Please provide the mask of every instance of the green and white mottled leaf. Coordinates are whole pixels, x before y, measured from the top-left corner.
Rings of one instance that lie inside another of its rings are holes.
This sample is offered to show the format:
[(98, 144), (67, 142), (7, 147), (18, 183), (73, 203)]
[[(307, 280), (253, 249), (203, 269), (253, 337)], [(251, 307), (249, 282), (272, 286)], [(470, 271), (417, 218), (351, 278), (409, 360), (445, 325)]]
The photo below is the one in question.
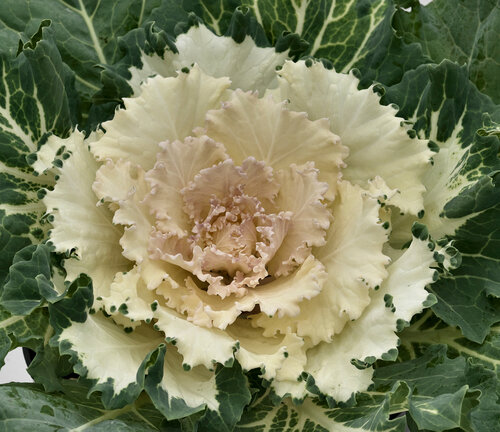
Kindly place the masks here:
[(268, 394), (257, 395), (235, 429), (236, 432), (326, 432), (330, 431), (341, 432), (361, 432), (366, 431), (405, 432), (405, 423), (404, 416), (389, 420), (391, 402), (404, 398), (408, 393), (408, 387), (397, 384), (387, 393), (369, 392), (358, 394), (356, 406), (343, 405), (332, 408), (317, 399), (307, 398), (301, 405), (295, 405), (288, 399), (276, 406)]
[[(462, 266), (444, 275), (430, 288), (439, 300), (433, 307), (436, 314), (449, 324), (460, 326), (465, 336), (474, 341), (481, 342), (488, 332), (491, 325), (500, 320), (499, 296), (500, 292), (500, 249), (498, 245), (500, 234), (498, 223), (500, 216), (500, 184), (498, 180), (500, 139), (494, 134), (476, 134), (483, 127), (483, 112), (490, 112), (490, 121), (498, 122), (500, 110), (487, 96), (481, 94), (469, 81), (466, 68), (446, 61), (437, 66), (422, 66), (415, 70), (407, 73), (400, 84), (387, 89), (385, 101), (400, 104), (399, 114), (415, 122), (414, 128), (420, 137), (430, 139), (434, 148), (439, 151), (433, 158), (434, 164), (428, 170), (424, 180), (427, 190), (424, 196), (425, 215), (419, 220), (426, 225), (433, 239), (453, 239), (453, 244), (462, 255)], [(402, 245), (407, 239), (403, 233), (415, 219), (395, 215), (391, 240)]]
[(459, 1), (435, 0), (426, 6), (420, 6), (417, 0), (412, 2), (411, 11), (398, 10), (394, 18), (394, 27), (406, 42), (416, 42), (421, 45), (424, 53), (436, 63), (446, 59), (467, 65), (469, 77), (479, 90), (491, 97), (496, 103), (500, 103), (500, 65), (498, 61), (500, 54), (500, 46), (498, 42), (500, 35), (500, 8), (497, 0), (483, 0)]
[(429, 311), (401, 333), (401, 342), (400, 355), (403, 360), (420, 356), (425, 350), (428, 345), (439, 343), (447, 345), (449, 354), (453, 356), (462, 356), (466, 358), (471, 358), (477, 363), (481, 364), (486, 368), (494, 371), (500, 382), (500, 325), (493, 326), (490, 333), (481, 344), (468, 340), (457, 328), (448, 326)]
[[(494, 430), (500, 419), (500, 412), (497, 400), (499, 388), (499, 383), (494, 373), (489, 367), (485, 367), (477, 362), (463, 357), (449, 358), (447, 354), (447, 347), (443, 345), (431, 345), (416, 358), (380, 368), (376, 371), (374, 379), (376, 388), (382, 390), (392, 387), (395, 382), (404, 381), (410, 386), (411, 393), (407, 400), (406, 408), (420, 429), (439, 431), (455, 428), (462, 430), (471, 430), (477, 432), (489, 430)], [(413, 353), (415, 351), (406, 351), (406, 354)], [(405, 339), (403, 343), (407, 344), (409, 339)]]
[(298, 34), (309, 43), (309, 48), (306, 53), (316, 57), (322, 57), (331, 60), (337, 70), (347, 72), (366, 56), (366, 45), (379, 24), (383, 22), (386, 11), (394, 7), (390, 3), (382, 0), (366, 0), (362, 1), (346, 0), (337, 1), (333, 0), (324, 1), (314, 0), (288, 0), (284, 2), (273, 0), (243, 0), (243, 4), (251, 8), (257, 20), (264, 28), (269, 39), (274, 42), (285, 31)]
[(55, 34), (55, 40), (64, 62), (75, 72), (77, 89), (86, 103), (90, 103), (90, 96), (100, 89), (100, 69), (96, 65), (101, 64), (105, 65), (114, 63), (122, 57), (123, 53), (120, 48), (118, 38), (129, 31), (142, 25), (153, 8), (159, 5), (160, 0), (122, 0), (118, 2), (91, 0), (37, 0), (28, 2), (12, 0), (3, 0), (0, 12), (0, 28), (6, 28), (20, 33), (25, 32), (30, 34), (36, 31), (41, 20), (48, 19), (52, 21)]
[(68, 381), (64, 383), (64, 393), (50, 394), (44, 392), (39, 384), (12, 384), (0, 386), (0, 429), (13, 431), (34, 430), (42, 432), (55, 431), (117, 431), (130, 432), (181, 431), (180, 426), (176, 421), (167, 425), (165, 419), (144, 394), (136, 402), (119, 409), (104, 409), (97, 396), (87, 397), (88, 388), (73, 381)]
[(13, 315), (2, 306), (0, 306), (0, 367), (4, 365), (4, 358), (9, 351), (20, 345), (34, 348), (43, 343), (48, 327), (48, 318), (47, 311), (42, 309), (37, 309), (28, 316)]
[(110, 408), (121, 407), (132, 402), (138, 397), (144, 386), (144, 361), (150, 352), (154, 350), (163, 340), (162, 335), (145, 325), (135, 328), (133, 332), (128, 331), (108, 318), (99, 313), (94, 315), (88, 315), (84, 322), (74, 322), (59, 333), (57, 339), (62, 354), (70, 354), (79, 364), (78, 372), (94, 383), (92, 391), (103, 391), (103, 403)]
[(0, 284), (4, 281), (13, 258), (17, 251), (32, 243), (38, 243), (44, 238), (48, 225), (41, 218), (45, 210), (39, 200), (38, 191), (53, 184), (53, 178), (42, 178), (35, 175), (27, 160), (28, 156), (36, 151), (39, 144), (45, 140), (47, 134), (52, 132), (64, 135), (70, 130), (74, 121), (74, 112), (73, 75), (63, 63), (53, 40), (53, 32), (46, 21), (29, 42), (23, 46), (17, 58), (8, 48), (13, 39), (11, 31), (0, 30), (0, 40), (6, 40), (8, 44), (0, 48), (0, 236)]

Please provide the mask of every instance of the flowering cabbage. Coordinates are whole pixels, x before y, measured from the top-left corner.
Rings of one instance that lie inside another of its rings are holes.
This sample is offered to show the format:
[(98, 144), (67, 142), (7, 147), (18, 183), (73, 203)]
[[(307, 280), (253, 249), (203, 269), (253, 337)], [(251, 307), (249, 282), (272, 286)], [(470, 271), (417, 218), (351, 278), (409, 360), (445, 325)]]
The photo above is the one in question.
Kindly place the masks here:
[[(498, 125), (495, 87), (475, 79), (478, 53), (467, 67), (441, 60), (428, 33), (412, 32), (419, 20), (429, 25), (447, 12), (441, 1), (422, 9), (413, 1), (391, 6), (379, 1), (334, 5), (317, 24), (309, 2), (290, 5), (291, 18), (280, 18), (270, 1), (237, 9), (224, 3), (220, 10), (203, 1), (191, 11), (173, 2), (116, 5), (111, 24), (98, 24), (101, 5), (82, 1), (63, 10), (58, 2), (32, 38), (2, 54), (3, 81), (1, 107), (3, 189), (1, 210), (6, 274), (1, 296), (3, 351), (20, 344), (38, 352), (29, 370), (46, 392), (65, 392), (73, 419), (61, 418), (62, 397), (46, 394), (38, 387), (5, 386), (6, 419), (25, 418), (79, 431), (97, 424), (130, 430), (198, 429), (203, 430), (447, 430), (493, 430), (498, 421), (498, 223)], [(90, 57), (82, 41), (64, 35), (70, 20), (80, 20), (95, 52)], [(18, 22), (8, 17), (1, 37), (10, 42)], [(28, 398), (41, 408), (21, 415), (19, 398)], [(353, 31), (338, 36), (331, 23), (342, 22)], [(114, 13), (129, 30), (118, 40)], [(12, 2), (9, 7), (35, 17), (38, 12)], [(78, 385), (64, 378), (72, 369), (81, 377)], [(100, 25), (110, 29), (108, 44), (97, 31)], [(101, 64), (100, 79), (85, 62)], [(483, 2), (492, 22), (499, 12)], [(84, 393), (102, 393), (87, 400)], [(477, 32), (487, 32), (481, 20)]]

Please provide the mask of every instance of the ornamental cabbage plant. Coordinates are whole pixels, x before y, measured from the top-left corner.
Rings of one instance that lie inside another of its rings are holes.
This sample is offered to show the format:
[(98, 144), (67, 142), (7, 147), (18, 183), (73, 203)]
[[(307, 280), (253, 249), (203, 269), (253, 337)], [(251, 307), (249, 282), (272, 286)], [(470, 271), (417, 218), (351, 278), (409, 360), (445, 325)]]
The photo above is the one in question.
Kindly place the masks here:
[(498, 51), (493, 29), (500, 24), (500, 10), (494, 0), (462, 1), (453, 7), (441, 0), (424, 7), (415, 1), (288, 2), (125, 1), (114, 4), (87, 0), (7, 1), (0, 15), (0, 89), (1, 253), (0, 330), (2, 356), (19, 345), (35, 352), (28, 370), (36, 383), (0, 385), (1, 419), (13, 431), (36, 426), (41, 430), (234, 431), (492, 431), (500, 425), (500, 315), (498, 151), (499, 137)]

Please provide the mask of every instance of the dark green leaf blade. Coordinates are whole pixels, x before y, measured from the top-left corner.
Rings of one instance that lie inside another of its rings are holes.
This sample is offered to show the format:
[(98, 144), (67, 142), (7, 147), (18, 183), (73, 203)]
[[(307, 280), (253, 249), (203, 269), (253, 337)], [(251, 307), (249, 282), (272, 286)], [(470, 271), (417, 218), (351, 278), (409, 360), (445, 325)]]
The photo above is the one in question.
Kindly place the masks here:
[(0, 367), (3, 366), (5, 357), (8, 352), (18, 346), (25, 346), (36, 349), (43, 344), (47, 334), (50, 336), (50, 328), (48, 324), (48, 317), (47, 310), (42, 308), (36, 310), (27, 316), (12, 315), (0, 305)]
[(142, 25), (152, 9), (159, 5), (159, 0), (123, 0), (116, 2), (89, 0), (36, 0), (28, 2), (12, 0), (4, 0), (0, 12), (0, 29), (5, 28), (22, 33), (32, 34), (36, 31), (41, 21), (48, 18), (52, 21), (55, 32), (55, 39), (63, 60), (76, 74), (77, 87), (84, 99), (88, 104), (92, 95), (100, 89), (100, 69), (95, 66), (101, 64), (111, 64), (117, 61), (122, 55), (119, 46), (119, 37), (125, 34), (129, 31)]
[[(427, 374), (422, 372), (419, 381), (429, 392), (436, 394), (441, 390), (450, 393), (455, 390), (453, 383), (469, 386), (469, 392), (464, 400), (462, 422), (468, 425), (470, 430), (480, 432), (488, 430), (494, 430), (500, 421), (500, 407), (499, 403), (500, 391), (500, 329), (496, 325), (482, 344), (472, 342), (463, 336), (458, 329), (448, 326), (428, 311), (401, 334), (400, 358), (406, 361), (400, 365), (420, 364), (420, 368), (424, 367), (425, 359), (431, 359), (430, 352), (435, 352), (434, 361), (427, 361), (427, 367), (441, 369), (441, 376), (433, 382), (424, 383)], [(445, 348), (441, 345), (441, 352), (434, 344), (446, 344), (447, 354), (452, 360), (444, 356)]]
[(143, 397), (134, 403), (121, 409), (113, 410), (106, 410), (100, 403), (98, 398), (94, 396), (87, 397), (87, 388), (75, 382), (68, 381), (64, 385), (65, 394), (46, 394), (38, 384), (16, 384), (0, 386), (0, 429), (14, 431), (30, 430), (45, 431), (70, 430), (76, 429), (98, 431), (141, 431), (177, 430), (177, 425), (173, 423), (173, 429), (163, 427), (164, 417), (156, 410), (147, 397)]
[[(52, 186), (54, 179), (49, 176), (36, 176), (28, 160), (50, 133), (56, 133), (63, 136), (69, 132), (76, 123), (75, 111), (77, 103), (73, 84), (74, 76), (63, 63), (54, 42), (52, 30), (45, 21), (35, 36), (30, 42), (20, 47), (21, 52), (16, 58), (9, 46), (0, 47), (0, 68), (3, 72), (0, 83), (0, 285), (4, 281), (15, 253), (27, 245), (39, 243), (45, 236), (48, 226), (42, 217), (45, 211), (38, 192), (43, 188)], [(0, 30), (0, 39), (11, 41), (14, 37), (12, 31)]]
[(435, 0), (423, 8), (418, 2), (414, 1), (410, 12), (399, 10), (395, 17), (394, 23), (395, 27), (408, 43), (417, 42), (422, 46), (425, 54), (437, 63), (447, 59), (463, 64), (467, 64), (470, 78), (482, 92), (488, 94), (496, 103), (500, 103), (500, 47), (498, 43), (500, 24), (500, 7), (496, 0), (457, 1)]
[(439, 301), (432, 307), (436, 314), (449, 324), (460, 326), (465, 336), (474, 341), (481, 342), (489, 332), (490, 326), (500, 320), (500, 304), (498, 299), (500, 275), (500, 233), (498, 223), (500, 219), (500, 185), (498, 180), (500, 141), (495, 133), (482, 135), (476, 132), (483, 130), (483, 113), (489, 112), (494, 123), (498, 121), (500, 110), (488, 97), (480, 93), (468, 79), (467, 68), (445, 61), (438, 65), (423, 65), (413, 71), (408, 72), (400, 83), (387, 89), (384, 101), (398, 104), (400, 108), (399, 114), (414, 122), (414, 128), (421, 138), (430, 139), (439, 150), (428, 176), (433, 179), (433, 169), (443, 177), (438, 189), (432, 181), (426, 185), (430, 192), (424, 196), (424, 205), (428, 213), (421, 219), (436, 239), (443, 237), (448, 241), (453, 240), (453, 245), (461, 252), (462, 262), (460, 267), (444, 274), (429, 288)]

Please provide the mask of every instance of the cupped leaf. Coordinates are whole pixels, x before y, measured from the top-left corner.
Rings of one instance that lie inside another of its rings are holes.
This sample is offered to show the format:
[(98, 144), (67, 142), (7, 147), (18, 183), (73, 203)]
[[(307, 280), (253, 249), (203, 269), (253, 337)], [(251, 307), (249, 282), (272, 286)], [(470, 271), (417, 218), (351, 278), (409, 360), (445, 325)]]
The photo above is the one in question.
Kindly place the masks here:
[(9, 272), (9, 276), (6, 283), (1, 292), (0, 300), (3, 306), (8, 309), (11, 313), (21, 315), (27, 315), (40, 305), (47, 299), (52, 301), (58, 297), (59, 293), (52, 282), (53, 274), (53, 264), (50, 256), (51, 252), (48, 246), (42, 244), (40, 245), (31, 245), (24, 248), (16, 254)]
[(163, 340), (161, 334), (144, 325), (140, 327), (135, 328), (133, 332), (127, 331), (121, 326), (100, 314), (89, 315), (83, 323), (73, 322), (56, 336), (62, 354), (69, 354), (80, 363), (76, 371), (93, 382), (92, 391), (103, 391), (103, 402), (107, 407), (114, 408), (121, 407), (136, 400), (144, 386), (144, 376), (145, 360), (150, 352), (156, 348)]
[(183, 368), (182, 359), (173, 345), (166, 346), (162, 344), (157, 350), (152, 353), (150, 362), (151, 364), (147, 371), (145, 383), (145, 389), (155, 405), (167, 419), (175, 419), (189, 416), (200, 411), (204, 411), (206, 407), (216, 411), (219, 407), (216, 399), (217, 391), (214, 372), (200, 366), (187, 370)]
[[(127, 99), (125, 103), (125, 109), (117, 111), (113, 119), (102, 125), (106, 132), (101, 139), (91, 143), (91, 151), (99, 160), (123, 158), (141, 166), (145, 170), (153, 168), (156, 158), (156, 153), (160, 150), (159, 143), (168, 140), (183, 139), (191, 135), (192, 130), (197, 127), (203, 126), (207, 110), (219, 107), (225, 92), (230, 83), (228, 78), (213, 78), (204, 73), (199, 67), (195, 65), (190, 71), (182, 72), (176, 77), (165, 78), (158, 76), (151, 79), (143, 86), (139, 97)], [(156, 121), (159, 112), (163, 118), (163, 122)]]
[[(403, 124), (401, 117), (397, 117), (395, 107), (380, 105), (380, 96), (371, 89), (358, 90), (359, 80), (352, 74), (342, 74), (327, 69), (319, 62), (303, 61), (295, 63), (287, 62), (280, 72), (279, 88), (276, 92), (280, 100), (290, 100), (289, 109), (307, 113), (309, 119), (314, 120), (328, 118), (331, 131), (338, 135), (343, 146), (347, 147), (348, 155), (344, 160), (347, 166), (342, 170), (343, 178), (366, 188), (377, 177), (381, 177), (386, 184), (383, 194), (388, 195), (388, 202), (400, 208), (404, 212), (417, 213), (423, 208), (422, 195), (425, 189), (422, 183), (422, 178), (428, 166), (431, 153), (423, 140), (411, 138)], [(398, 193), (390, 192), (397, 189)]]

